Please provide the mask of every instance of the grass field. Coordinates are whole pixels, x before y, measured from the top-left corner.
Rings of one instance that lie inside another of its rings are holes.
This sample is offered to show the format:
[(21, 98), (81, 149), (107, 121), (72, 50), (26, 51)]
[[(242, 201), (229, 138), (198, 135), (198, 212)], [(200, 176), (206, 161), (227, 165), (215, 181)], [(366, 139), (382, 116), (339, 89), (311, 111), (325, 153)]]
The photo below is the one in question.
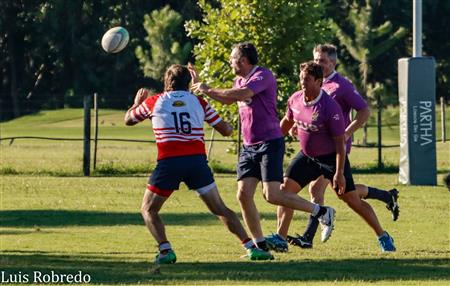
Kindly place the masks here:
[[(65, 273), (81, 272), (91, 274), (91, 283), (101, 284), (200, 285), (368, 285), (448, 285), (450, 281), (450, 194), (442, 185), (442, 176), (450, 170), (450, 142), (437, 144), (438, 154), (439, 187), (397, 185), (398, 174), (390, 168), (379, 174), (373, 172), (376, 156), (376, 149), (354, 148), (351, 159), (359, 171), (355, 173), (355, 181), (384, 188), (397, 187), (400, 191), (401, 214), (398, 222), (393, 222), (383, 203), (371, 201), (384, 228), (394, 237), (398, 251), (391, 254), (382, 254), (373, 233), (364, 223), (330, 192), (326, 193), (326, 202), (337, 209), (336, 227), (332, 237), (325, 245), (316, 240), (313, 250), (291, 249), (287, 254), (277, 254), (274, 262), (250, 262), (240, 257), (244, 253), (237, 240), (209, 213), (197, 196), (184, 188), (171, 197), (162, 212), (169, 238), (178, 256), (177, 264), (157, 268), (151, 263), (156, 253), (155, 243), (145, 228), (139, 213), (140, 202), (147, 180), (146, 174), (154, 162), (154, 144), (100, 141), (98, 168), (94, 177), (81, 177), (82, 142), (30, 140), (16, 140), (11, 144), (7, 141), (1, 141), (0, 254), (0, 270), (9, 273), (30, 273), (34, 271)], [(41, 136), (75, 138), (82, 138), (81, 110), (63, 110), (43, 113), (0, 124), (1, 137), (18, 136)], [(148, 125), (126, 128), (121, 123), (123, 113), (109, 110), (101, 112), (100, 138), (151, 139)], [(216, 179), (221, 193), (229, 207), (238, 212), (239, 207), (235, 198), (236, 183), (233, 174), (217, 174)], [(276, 230), (275, 207), (264, 202), (260, 192), (255, 198), (262, 215), (262, 223), (265, 233)], [(214, 143), (213, 159), (226, 169), (234, 168), (235, 155), (226, 154), (227, 143)], [(398, 148), (383, 149), (385, 163), (398, 167)], [(297, 213), (290, 231), (302, 232), (307, 221), (307, 215)], [(390, 126), (382, 133), (387, 142), (396, 142), (395, 126)], [(306, 198), (306, 192), (302, 190), (301, 195)]]

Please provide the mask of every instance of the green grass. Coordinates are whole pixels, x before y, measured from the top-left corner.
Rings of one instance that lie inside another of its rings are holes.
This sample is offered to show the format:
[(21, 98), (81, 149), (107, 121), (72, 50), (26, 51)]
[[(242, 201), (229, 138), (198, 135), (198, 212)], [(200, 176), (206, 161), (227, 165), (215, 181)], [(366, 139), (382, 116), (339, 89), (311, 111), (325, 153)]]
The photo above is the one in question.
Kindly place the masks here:
[[(228, 233), (215, 217), (210, 214), (195, 194), (183, 188), (172, 196), (162, 210), (162, 215), (167, 227), (167, 232), (178, 257), (178, 264), (157, 268), (151, 264), (156, 250), (155, 243), (146, 230), (139, 214), (140, 201), (145, 188), (146, 177), (109, 177), (105, 178), (13, 176), (3, 176), (0, 221), (2, 270), (10, 273), (40, 271), (47, 273), (53, 270), (58, 273), (75, 273), (80, 270), (91, 275), (94, 284), (233, 285), (276, 285), (282, 283), (288, 285), (309, 283), (313, 285), (333, 284), (342, 285), (364, 285), (369, 282), (376, 285), (396, 284), (401, 285), (448, 285), (450, 280), (448, 191), (441, 187), (412, 187), (398, 186), (401, 196), (401, 212), (398, 222), (392, 222), (390, 215), (382, 203), (371, 201), (382, 223), (395, 239), (398, 252), (391, 254), (381, 254), (374, 235), (363, 222), (330, 192), (326, 193), (326, 201), (337, 209), (336, 228), (330, 241), (325, 244), (316, 241), (314, 249), (306, 250), (291, 248), (289, 253), (276, 255), (275, 262), (251, 262), (239, 257), (243, 254), (238, 240)], [(235, 197), (236, 182), (233, 175), (217, 176), (218, 185), (225, 202), (235, 211), (239, 210)], [(263, 201), (259, 189), (255, 199), (261, 213), (263, 229), (267, 233), (276, 229), (275, 207)], [(356, 181), (388, 188), (396, 183), (396, 175), (355, 175)], [(297, 213), (291, 228), (292, 232), (302, 232), (308, 218), (305, 214)]]
[[(0, 195), (0, 269), (9, 273), (28, 273), (39, 270), (44, 272), (75, 273), (80, 270), (91, 275), (94, 284), (224, 285), (333, 285), (448, 285), (450, 281), (449, 194), (442, 186), (442, 179), (445, 173), (450, 171), (450, 143), (437, 142), (438, 176), (439, 187), (409, 186), (397, 185), (399, 147), (383, 148), (383, 158), (386, 168), (379, 171), (376, 167), (376, 148), (353, 148), (350, 158), (355, 169), (355, 181), (387, 189), (396, 186), (401, 192), (401, 210), (399, 222), (393, 222), (383, 203), (372, 203), (384, 228), (394, 237), (398, 251), (392, 254), (381, 254), (375, 238), (369, 227), (330, 192), (326, 193), (326, 202), (337, 209), (336, 231), (326, 245), (316, 241), (313, 250), (291, 249), (288, 254), (276, 254), (276, 260), (271, 262), (251, 262), (239, 257), (244, 254), (237, 240), (224, 229), (195, 195), (183, 188), (172, 196), (163, 209), (162, 214), (167, 226), (167, 232), (178, 256), (178, 264), (156, 268), (152, 263), (156, 250), (155, 243), (146, 230), (139, 213), (140, 204), (149, 173), (156, 163), (155, 143), (99, 141), (97, 168), (89, 178), (82, 177), (82, 141), (17, 140), (0, 142)], [(82, 109), (43, 112), (0, 124), (1, 137), (36, 136), (82, 138)], [(225, 202), (235, 211), (240, 211), (235, 197), (236, 183), (234, 173), (236, 156), (227, 152), (230, 143), (214, 142), (211, 155), (211, 164), (216, 173), (217, 182)], [(149, 123), (127, 128), (123, 124), (123, 111), (101, 110), (99, 138), (153, 139)], [(261, 215), (264, 233), (276, 230), (276, 208), (263, 201), (260, 189), (255, 197)], [(395, 108), (386, 115), (386, 123), (391, 124), (383, 129), (383, 144), (398, 144), (398, 128), (395, 124)], [(302, 232), (307, 221), (306, 214), (297, 213), (291, 228), (292, 232)], [(369, 126), (369, 142), (375, 142), (376, 129)], [(299, 143), (292, 143), (292, 148), (297, 149)], [(358, 132), (355, 141), (361, 140)]]

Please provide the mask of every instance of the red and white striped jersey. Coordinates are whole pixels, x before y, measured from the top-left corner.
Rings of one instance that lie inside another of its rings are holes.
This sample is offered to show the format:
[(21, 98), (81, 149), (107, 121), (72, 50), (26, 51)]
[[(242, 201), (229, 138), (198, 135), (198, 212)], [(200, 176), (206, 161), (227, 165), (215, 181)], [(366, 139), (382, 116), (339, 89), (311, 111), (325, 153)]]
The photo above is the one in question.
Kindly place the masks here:
[(158, 150), (158, 160), (171, 157), (202, 154), (205, 154), (204, 133), (203, 125), (205, 120), (210, 126), (214, 126), (222, 120), (215, 110), (203, 99), (192, 94), (186, 91), (173, 91), (157, 94), (149, 97), (135, 109), (131, 113), (131, 117), (134, 122), (140, 122), (150, 117), (155, 136)]

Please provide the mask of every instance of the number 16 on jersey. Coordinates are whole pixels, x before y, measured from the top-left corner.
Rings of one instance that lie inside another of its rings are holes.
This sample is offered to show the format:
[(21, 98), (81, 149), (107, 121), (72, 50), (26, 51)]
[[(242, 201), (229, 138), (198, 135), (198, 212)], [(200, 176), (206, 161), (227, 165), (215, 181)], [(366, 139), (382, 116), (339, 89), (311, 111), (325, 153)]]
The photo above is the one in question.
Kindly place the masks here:
[(175, 127), (176, 132), (178, 133), (191, 134), (192, 130), (191, 124), (189, 120), (191, 115), (187, 112), (181, 112), (179, 113), (175, 112), (171, 112), (174, 121)]

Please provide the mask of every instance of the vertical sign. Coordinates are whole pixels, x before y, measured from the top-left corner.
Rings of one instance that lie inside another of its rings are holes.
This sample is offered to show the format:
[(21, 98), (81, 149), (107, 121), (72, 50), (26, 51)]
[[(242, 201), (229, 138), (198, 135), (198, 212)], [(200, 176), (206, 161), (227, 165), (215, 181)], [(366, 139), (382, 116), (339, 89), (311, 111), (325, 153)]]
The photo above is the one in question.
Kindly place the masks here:
[(399, 181), (404, 184), (419, 185), (436, 185), (437, 181), (436, 162), (435, 109), (435, 62), (433, 58), (429, 57), (417, 57), (413, 58), (403, 58), (398, 61), (399, 77), (400, 128), (400, 160)]

